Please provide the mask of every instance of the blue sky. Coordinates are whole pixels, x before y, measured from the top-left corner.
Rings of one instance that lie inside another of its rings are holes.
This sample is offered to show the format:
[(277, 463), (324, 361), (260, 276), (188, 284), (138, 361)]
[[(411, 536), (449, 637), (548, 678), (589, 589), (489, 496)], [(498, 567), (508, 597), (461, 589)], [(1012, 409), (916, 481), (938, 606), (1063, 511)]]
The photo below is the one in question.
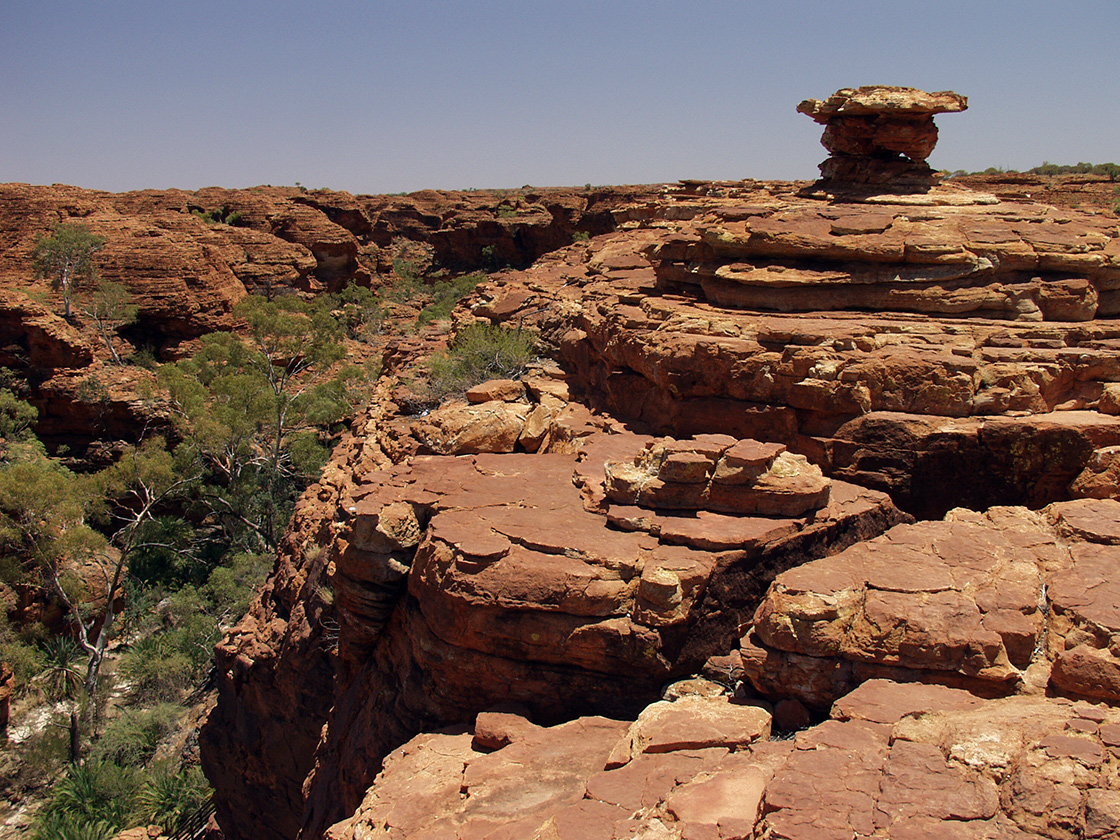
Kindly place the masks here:
[(108, 190), (299, 183), (360, 193), (521, 186), (645, 183), (691, 178), (813, 178), (824, 155), (818, 125), (794, 110), (800, 100), (863, 84), (898, 84), (966, 94), (970, 110), (938, 117), (941, 141), (929, 162), (945, 169), (1028, 168), (1043, 162), (1120, 161), (1120, 4), (1117, 0), (918, 2), (911, 0), (811, 0), (712, 2), (541, 0), (276, 0), (272, 2), (0, 0), (0, 181), (63, 183)]

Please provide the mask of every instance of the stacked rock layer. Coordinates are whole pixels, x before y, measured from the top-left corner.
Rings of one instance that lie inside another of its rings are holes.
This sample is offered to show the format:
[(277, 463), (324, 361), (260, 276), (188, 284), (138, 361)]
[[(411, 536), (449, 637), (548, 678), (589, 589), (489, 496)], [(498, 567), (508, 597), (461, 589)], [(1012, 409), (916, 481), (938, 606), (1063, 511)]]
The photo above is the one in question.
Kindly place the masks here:
[(967, 98), (949, 91), (930, 93), (913, 88), (884, 86), (866, 86), (856, 89), (841, 89), (823, 101), (810, 99), (799, 104), (797, 109), (826, 127), (821, 142), (831, 155), (820, 167), (823, 182), (834, 187), (875, 185), (894, 190), (909, 191), (928, 187), (939, 181), (934, 172), (925, 162), (936, 145), (938, 134), (933, 118), (934, 114), (964, 111), (967, 107)]
[[(285, 624), (288, 604), (268, 593), (218, 651), (223, 691), (203, 754), (248, 749), (271, 686), (290, 684), (285, 645), (306, 658), (309, 638), (325, 643), (334, 677), (315, 676), (317, 716), (287, 724), (318, 745), (297, 782), (254, 763), (251, 785), (224, 778), (218, 811), (232, 836), (258, 836), (260, 801), (278, 802), (301, 839), (452, 836), (570, 838), (1112, 837), (1120, 820), (1120, 694), (1114, 588), (1119, 430), (1120, 243), (1113, 218), (935, 187), (916, 194), (819, 201), (792, 184), (688, 184), (617, 212), (618, 231), (553, 252), (528, 269), (494, 274), (456, 318), (538, 330), (559, 367), (541, 367), (522, 382), (491, 382), (425, 415), (407, 417), (385, 398), (365, 431), (383, 454), (377, 463), (339, 456), (328, 546), (315, 560), (282, 562), (274, 579), (334, 593), (315, 630)], [(414, 338), (386, 350), (386, 375), (404, 372)], [(894, 130), (918, 160), (929, 140)], [(268, 656), (252, 654), (261, 637), (269, 640)], [(666, 680), (696, 676), (659, 694)]]

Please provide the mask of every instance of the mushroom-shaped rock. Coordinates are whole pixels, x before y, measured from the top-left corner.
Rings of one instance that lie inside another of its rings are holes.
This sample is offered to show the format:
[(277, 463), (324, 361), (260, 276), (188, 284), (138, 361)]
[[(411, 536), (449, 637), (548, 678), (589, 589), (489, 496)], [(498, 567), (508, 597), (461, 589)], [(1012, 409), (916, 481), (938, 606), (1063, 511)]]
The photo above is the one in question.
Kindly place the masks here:
[(821, 142), (832, 156), (820, 166), (823, 180), (859, 184), (894, 184), (916, 186), (931, 186), (937, 178), (925, 161), (936, 145), (938, 134), (933, 119), (933, 114), (964, 111), (967, 107), (967, 98), (950, 91), (930, 93), (913, 88), (888, 86), (866, 86), (856, 89), (841, 89), (825, 100), (807, 99), (796, 108), (826, 127)]

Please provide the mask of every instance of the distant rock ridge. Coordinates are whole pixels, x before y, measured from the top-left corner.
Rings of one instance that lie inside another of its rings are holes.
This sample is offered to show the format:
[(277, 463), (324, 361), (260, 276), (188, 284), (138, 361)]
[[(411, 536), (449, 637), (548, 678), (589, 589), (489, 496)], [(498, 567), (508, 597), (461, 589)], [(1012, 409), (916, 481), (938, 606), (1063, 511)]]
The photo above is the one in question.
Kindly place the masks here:
[[(426, 191), (398, 196), (355, 196), (345, 192), (264, 186), (245, 189), (153, 190), (113, 193), (62, 185), (43, 186), (0, 183), (0, 365), (31, 384), (27, 396), (40, 412), (37, 432), (52, 451), (63, 445), (79, 457), (97, 441), (134, 440), (139, 430), (156, 428), (173, 435), (165, 417), (156, 417), (128, 389), (92, 326), (65, 321), (56, 291), (34, 277), (31, 258), (36, 240), (61, 221), (77, 221), (108, 241), (97, 260), (100, 277), (124, 285), (138, 309), (137, 321), (122, 328), (114, 341), (122, 356), (142, 348), (164, 361), (188, 354), (201, 334), (237, 328), (232, 309), (248, 294), (315, 294), (338, 291), (349, 284), (377, 287), (394, 277), (394, 262), (405, 272), (422, 272), (436, 265), (454, 271), (488, 270), (504, 265), (527, 265), (541, 254), (571, 242), (574, 233), (599, 234), (614, 228), (613, 208), (658, 191), (649, 187), (559, 188), (481, 191)], [(94, 371), (114, 386), (95, 405), (77, 398), (78, 384)]]

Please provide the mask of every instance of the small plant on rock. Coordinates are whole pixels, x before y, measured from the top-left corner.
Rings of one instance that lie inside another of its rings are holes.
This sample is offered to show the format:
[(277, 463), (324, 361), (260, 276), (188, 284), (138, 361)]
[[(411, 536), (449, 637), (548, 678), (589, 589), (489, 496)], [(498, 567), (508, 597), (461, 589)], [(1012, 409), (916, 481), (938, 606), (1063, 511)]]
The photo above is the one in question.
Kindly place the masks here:
[(519, 329), (513, 330), (494, 325), (478, 323), (467, 326), (459, 331), (445, 353), (438, 354), (430, 360), (430, 392), (437, 402), (454, 393), (460, 393), (477, 384), (493, 378), (519, 378), (535, 357), (536, 335), (530, 331)]

